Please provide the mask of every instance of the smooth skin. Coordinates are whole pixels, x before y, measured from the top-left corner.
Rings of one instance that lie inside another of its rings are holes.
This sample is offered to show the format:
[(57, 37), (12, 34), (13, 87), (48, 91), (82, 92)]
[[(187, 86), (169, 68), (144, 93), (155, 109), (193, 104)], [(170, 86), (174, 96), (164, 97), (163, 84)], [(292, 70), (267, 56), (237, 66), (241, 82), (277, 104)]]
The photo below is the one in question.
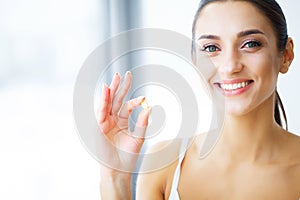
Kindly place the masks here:
[[(226, 106), (226, 115), (222, 135), (212, 152), (203, 160), (198, 159), (202, 138), (198, 139), (187, 152), (181, 167), (181, 174), (178, 189), (180, 200), (199, 199), (211, 199), (250, 200), (257, 199), (287, 200), (299, 199), (300, 195), (300, 141), (299, 137), (284, 130), (277, 125), (273, 117), (274, 101), (274, 94), (279, 73), (286, 73), (293, 59), (293, 41), (288, 39), (285, 52), (278, 52), (275, 34), (268, 20), (254, 7), (248, 3), (240, 1), (236, 2), (229, 2), (211, 3), (204, 8), (198, 19), (195, 38), (202, 38), (197, 41), (202, 51), (207, 52), (217, 69), (214, 76), (209, 80), (211, 84), (238, 79), (254, 81), (246, 92), (231, 96), (225, 96)], [(170, 192), (174, 173), (177, 162), (164, 169), (150, 174), (140, 175), (138, 187), (138, 199), (168, 199)], [(258, 30), (262, 33), (242, 35), (248, 30)], [(215, 84), (215, 89), (220, 92), (219, 88)], [(204, 37), (208, 35), (217, 37)]]
[[(103, 86), (100, 105), (97, 115), (100, 129), (107, 139), (109, 143), (114, 144), (117, 148), (111, 148), (101, 149), (104, 154), (111, 158), (111, 162), (107, 163), (108, 166), (101, 165), (101, 181), (100, 185), (101, 195), (101, 199), (131, 199), (132, 196), (130, 186), (131, 174), (129, 172), (133, 170), (138, 157), (137, 157), (144, 141), (144, 136), (146, 129), (151, 108), (144, 109), (139, 115), (134, 132), (130, 132), (128, 126), (128, 119), (134, 108), (138, 107), (145, 98), (146, 97), (138, 97), (129, 101), (124, 104), (123, 101), (132, 83), (132, 76), (130, 72), (126, 72), (122, 85), (121, 83), (120, 85), (121, 77), (119, 73), (115, 73), (111, 85), (108, 87), (105, 83)], [(130, 153), (125, 156), (116, 149), (118, 148)], [(105, 144), (100, 147), (105, 147)]]
[[(199, 199), (212, 200), (220, 199), (241, 200), (264, 200), (268, 199), (277, 200), (298, 200), (300, 196), (300, 141), (299, 137), (282, 129), (274, 120), (274, 98), (278, 74), (287, 72), (294, 57), (293, 48), (293, 40), (289, 38), (284, 53), (277, 50), (275, 34), (267, 19), (253, 6), (246, 2), (241, 1), (209, 3), (202, 11), (197, 21), (195, 37), (200, 48), (196, 51), (205, 51), (216, 67), (215, 73), (210, 77), (209, 82), (217, 93), (222, 91), (219, 86), (222, 82), (237, 80), (251, 80), (251, 83), (246, 91), (235, 95), (225, 95), (226, 108), (224, 125), (221, 136), (212, 152), (203, 159), (199, 159), (199, 153), (205, 133), (198, 137), (187, 151), (182, 164), (178, 192), (181, 200)], [(113, 80), (111, 87), (105, 87), (100, 115), (104, 114), (99, 123), (106, 130), (105, 134), (113, 136), (112, 142), (117, 141), (122, 142), (123, 147), (131, 148), (128, 151), (139, 152), (143, 142), (142, 138), (131, 137), (126, 133), (127, 140), (120, 139), (117, 129), (116, 124), (109, 121), (111, 113), (127, 113), (123, 116), (128, 117), (131, 109), (121, 105), (122, 96), (127, 93), (129, 86), (119, 85), (118, 77)], [(169, 199), (174, 173), (178, 162), (174, 163), (160, 170), (150, 173), (138, 175), (137, 199), (149, 200)], [(121, 173), (116, 170), (103, 167), (101, 171), (101, 191), (102, 199), (131, 199), (132, 195), (130, 191), (130, 173)], [(137, 125), (146, 129), (150, 110), (144, 110), (140, 115)], [(142, 101), (142, 97), (130, 103), (130, 108), (135, 108)], [(156, 145), (152, 150), (159, 149), (164, 143)], [(129, 161), (133, 163), (137, 160), (133, 156)], [(131, 75), (126, 74), (125, 80), (131, 79)], [(128, 162), (120, 162), (120, 166), (124, 165)], [(123, 95), (118, 95), (117, 89)], [(137, 134), (142, 136), (144, 132)], [(114, 118), (119, 115), (114, 114)]]

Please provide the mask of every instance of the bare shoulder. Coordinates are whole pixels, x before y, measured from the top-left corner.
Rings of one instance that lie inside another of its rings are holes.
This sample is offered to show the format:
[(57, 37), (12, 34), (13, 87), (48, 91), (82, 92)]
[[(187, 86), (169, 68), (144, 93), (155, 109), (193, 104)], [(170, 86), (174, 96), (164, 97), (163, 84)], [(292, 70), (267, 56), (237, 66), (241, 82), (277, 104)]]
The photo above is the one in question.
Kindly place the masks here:
[(148, 149), (143, 158), (142, 165), (138, 176), (137, 185), (137, 199), (165, 199), (166, 195), (170, 192), (171, 187), (174, 173), (178, 162), (178, 157), (182, 140), (177, 139), (177, 140), (168, 141), (164, 141), (154, 145)]
[(291, 155), (293, 155), (293, 157), (294, 161), (299, 163), (300, 165), (300, 136), (292, 133), (288, 133), (289, 135), (289, 139), (290, 137), (289, 141), (290, 141), (289, 143), (290, 147)]
[[(296, 134), (290, 133), (288, 133), (289, 141), (288, 143), (289, 147), (289, 156), (290, 154), (289, 161), (289, 168), (288, 173), (289, 173), (292, 180), (291, 188), (292, 187), (296, 187), (295, 190), (299, 190), (300, 180), (300, 136)], [(300, 194), (300, 191), (299, 192)]]

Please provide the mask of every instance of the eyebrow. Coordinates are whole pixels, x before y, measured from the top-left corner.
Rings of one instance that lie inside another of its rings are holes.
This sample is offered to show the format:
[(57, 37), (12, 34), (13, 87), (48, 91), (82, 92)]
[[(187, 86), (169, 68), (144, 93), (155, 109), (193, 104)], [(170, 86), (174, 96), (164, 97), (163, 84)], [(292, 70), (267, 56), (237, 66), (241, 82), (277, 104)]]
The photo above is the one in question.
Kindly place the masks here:
[(261, 34), (265, 35), (263, 32), (257, 29), (249, 29), (251, 30), (242, 31), (237, 34), (239, 38), (240, 37), (243, 37), (249, 35), (257, 34)]
[[(261, 34), (266, 35), (263, 32), (257, 29), (252, 29), (248, 30), (242, 31), (237, 34), (238, 37), (242, 37), (255, 34)], [(198, 40), (203, 39), (211, 39), (220, 40), (220, 37), (215, 35), (210, 35), (211, 34), (207, 35), (201, 35), (198, 39)]]
[(198, 39), (198, 40), (205, 39), (211, 39), (220, 40), (220, 37), (215, 35), (201, 35)]

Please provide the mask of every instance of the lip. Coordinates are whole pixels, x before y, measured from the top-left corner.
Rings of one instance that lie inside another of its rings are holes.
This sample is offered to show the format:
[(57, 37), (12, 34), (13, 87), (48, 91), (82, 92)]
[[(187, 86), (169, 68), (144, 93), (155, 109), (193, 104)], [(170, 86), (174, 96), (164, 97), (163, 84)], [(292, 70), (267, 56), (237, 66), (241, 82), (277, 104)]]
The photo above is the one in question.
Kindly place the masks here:
[[(248, 91), (252, 86), (254, 82), (253, 80), (247, 79), (236, 79), (232, 80), (223, 80), (220, 82), (216, 82), (213, 84), (223, 95), (228, 96), (233, 96), (242, 94)], [(246, 86), (241, 88), (230, 90), (223, 89), (221, 86), (221, 84), (234, 84), (243, 83), (241, 82), (246, 82), (247, 84)]]

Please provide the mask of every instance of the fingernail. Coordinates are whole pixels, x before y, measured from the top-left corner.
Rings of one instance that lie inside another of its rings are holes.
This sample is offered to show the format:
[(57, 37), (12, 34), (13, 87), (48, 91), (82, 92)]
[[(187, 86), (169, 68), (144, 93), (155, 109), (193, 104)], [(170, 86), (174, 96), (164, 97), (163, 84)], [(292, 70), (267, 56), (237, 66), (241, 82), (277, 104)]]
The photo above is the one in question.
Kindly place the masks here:
[(115, 72), (112, 78), (112, 81), (116, 79), (117, 75), (117, 71), (116, 74)]
[(127, 71), (126, 74), (127, 75), (131, 74), (131, 72), (129, 71)]
[(108, 87), (106, 83), (103, 83), (102, 88), (103, 90), (107, 88)]

